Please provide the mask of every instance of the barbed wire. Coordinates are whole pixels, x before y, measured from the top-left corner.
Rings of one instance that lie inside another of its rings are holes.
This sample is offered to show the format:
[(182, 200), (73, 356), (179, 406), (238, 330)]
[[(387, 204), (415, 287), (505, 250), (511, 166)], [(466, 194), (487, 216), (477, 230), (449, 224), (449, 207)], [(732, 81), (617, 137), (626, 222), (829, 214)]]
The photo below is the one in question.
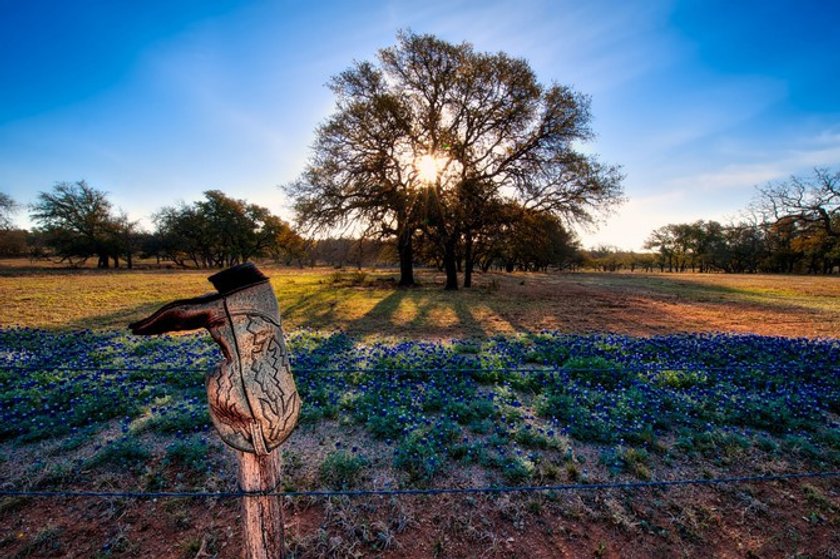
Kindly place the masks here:
[(156, 372), (160, 373), (175, 372), (208, 372), (212, 370), (211, 368), (204, 368), (186, 367), (182, 368), (174, 367), (161, 368), (149, 367), (104, 367), (82, 366), (78, 367), (58, 366), (18, 365), (6, 365), (0, 364), (0, 370), (13, 371), (44, 372), (83, 372), (93, 371), (109, 373), (128, 372)]
[[(746, 370), (755, 371), (763, 367), (745, 364), (735, 364), (727, 366), (665, 366), (657, 364), (645, 365), (630, 365), (615, 367), (565, 367), (561, 366), (551, 367), (505, 367), (487, 368), (473, 367), (411, 367), (371, 368), (359, 367), (337, 368), (318, 368), (296, 367), (291, 364), (294, 373), (326, 373), (330, 374), (347, 373), (393, 373), (406, 372), (429, 373), (441, 372), (458, 373), (548, 373), (571, 372), (662, 372), (666, 371), (687, 372), (719, 372), (737, 370)], [(190, 367), (100, 367), (86, 366), (72, 367), (64, 366), (8, 365), (0, 364), (0, 370), (40, 372), (71, 372), (92, 371), (112, 373), (123, 372), (155, 372), (159, 373), (180, 372), (206, 373), (213, 371), (215, 367), (202, 368)], [(770, 366), (769, 369), (776, 372), (801, 372), (813, 368), (798, 366)], [(840, 367), (830, 367), (823, 369), (827, 372), (840, 372)]]
[(512, 493), (575, 492), (620, 489), (638, 490), (648, 488), (666, 488), (680, 486), (698, 486), (761, 483), (805, 479), (824, 479), (840, 477), (840, 471), (826, 471), (822, 472), (800, 472), (781, 474), (712, 478), (618, 482), (586, 483), (542, 486), (504, 486), (425, 488), (288, 491), (278, 491), (274, 489), (266, 491), (177, 492), (173, 491), (140, 492), (126, 491), (115, 491), (111, 492), (93, 491), (24, 490), (8, 489), (0, 490), (0, 496), (11, 497), (42, 498), (118, 498), (141, 499), (174, 498), (216, 498), (271, 497), (303, 497), (316, 498), (382, 496), (493, 494)]
[[(530, 493), (543, 492), (571, 492), (622, 489), (636, 490), (646, 488), (756, 483), (802, 479), (831, 478), (840, 477), (840, 471), (800, 472), (784, 474), (674, 480), (658, 480), (623, 482), (586, 483), (540, 486), (509, 486), (379, 489), (316, 490), (312, 491), (276, 491), (276, 487), (266, 491), (177, 492), (173, 491), (140, 492), (128, 491), (80, 491), (0, 489), (0, 496), (32, 498), (122, 498), (145, 499), (168, 498), (235, 498), (268, 496), (285, 497), (309, 497), (314, 498), (416, 495)], [(372, 367), (318, 368), (292, 367), (296, 373), (379, 373), (383, 374), (404, 372), (421, 373), (508, 373), (555, 374), (563, 372), (622, 372), (711, 371), (754, 370), (764, 368), (739, 363), (727, 366), (663, 366), (659, 364), (580, 368), (548, 367), (505, 367), (485, 368), (452, 366), (448, 367), (400, 367), (380, 368)], [(212, 368), (180, 367), (117, 367), (21, 365), (0, 364), (0, 370), (68, 372), (94, 371), (108, 373), (131, 372), (163, 373), (180, 372), (208, 373)], [(808, 367), (778, 366), (769, 368), (776, 372), (803, 371)], [(826, 371), (840, 371), (840, 367), (828, 367)]]

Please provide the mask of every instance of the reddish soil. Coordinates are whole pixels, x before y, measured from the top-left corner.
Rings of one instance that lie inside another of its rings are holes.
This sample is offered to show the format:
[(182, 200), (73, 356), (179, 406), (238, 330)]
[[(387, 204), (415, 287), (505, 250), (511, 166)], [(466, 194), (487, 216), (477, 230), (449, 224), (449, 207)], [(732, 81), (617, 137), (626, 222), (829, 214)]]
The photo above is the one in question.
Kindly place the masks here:
[[(325, 500), (289, 499), (286, 503), (286, 538), (293, 557), (517, 557), (539, 559), (594, 557), (614, 558), (677, 557), (763, 558), (780, 557), (836, 557), (840, 546), (837, 483), (823, 482), (782, 482), (763, 485), (659, 490), (589, 492), (554, 496), (428, 496)], [(3, 557), (48, 557), (241, 558), (240, 516), (237, 502), (167, 500), (145, 501), (73, 499), (45, 499), (5, 508), (0, 552)], [(832, 497), (824, 501), (812, 499), (813, 492)]]
[(647, 336), (683, 332), (729, 332), (791, 337), (840, 338), (840, 277), (691, 274), (589, 273), (495, 273), (479, 274), (472, 289), (452, 293), (441, 291), (442, 275), (425, 272), (418, 275), (423, 286), (415, 289), (396, 290), (378, 300), (376, 307), (362, 316), (356, 311), (343, 309), (340, 300), (336, 308), (312, 305), (307, 315), (300, 315), (292, 302), (288, 305), (294, 312), (286, 315), (290, 325), (324, 329), (339, 328), (355, 335), (440, 339), (534, 331), (544, 329), (573, 333), (612, 333), (639, 336)]
[(678, 332), (728, 332), (793, 337), (840, 337), (840, 278), (830, 277), (774, 276), (748, 276), (641, 274), (583, 274), (531, 274), (506, 277), (503, 273), (486, 276), (503, 283), (497, 292), (489, 294), (489, 300), (499, 297), (522, 302), (519, 311), (509, 310), (510, 322), (517, 326), (532, 325), (530, 329), (549, 329), (575, 333), (588, 332), (608, 332), (639, 336), (645, 336)]

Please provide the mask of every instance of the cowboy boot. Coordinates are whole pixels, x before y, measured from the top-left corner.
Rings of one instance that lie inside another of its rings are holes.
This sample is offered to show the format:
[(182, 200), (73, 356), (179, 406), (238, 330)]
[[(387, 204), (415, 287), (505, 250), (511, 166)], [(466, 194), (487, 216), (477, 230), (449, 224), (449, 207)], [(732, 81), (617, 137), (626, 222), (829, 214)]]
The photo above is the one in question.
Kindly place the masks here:
[(297, 422), (301, 403), (290, 368), (276, 299), (267, 278), (251, 262), (227, 269), (208, 278), (217, 291), (200, 297), (176, 301), (166, 305), (147, 318), (128, 325), (134, 334), (147, 335), (206, 328), (221, 348), (224, 358), (215, 371), (207, 376), (206, 383), (211, 418), (222, 439), (229, 445), (244, 452), (266, 454), (281, 444), (290, 434)]

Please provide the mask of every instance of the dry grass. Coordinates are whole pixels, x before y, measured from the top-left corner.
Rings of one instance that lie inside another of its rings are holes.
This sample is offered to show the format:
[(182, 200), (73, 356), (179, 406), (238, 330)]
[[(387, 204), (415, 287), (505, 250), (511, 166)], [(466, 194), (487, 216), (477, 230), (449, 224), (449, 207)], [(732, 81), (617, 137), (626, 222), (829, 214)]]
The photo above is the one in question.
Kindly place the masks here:
[[(558, 273), (542, 274), (479, 274), (474, 289), (444, 293), (440, 273), (420, 272), (421, 288), (395, 289), (395, 273), (386, 271), (344, 272), (322, 269), (266, 268), (270, 277), (289, 328), (341, 329), (363, 337), (374, 336), (443, 338), (476, 336), (549, 329), (570, 332), (611, 332), (635, 335), (650, 335), (674, 332), (749, 332), (770, 335), (816, 337), (840, 337), (840, 277), (742, 275)], [(209, 292), (208, 271), (158, 270), (128, 271), (71, 270), (0, 265), (0, 290), (4, 303), (0, 311), (0, 324), (57, 329), (95, 328), (119, 329), (172, 300)]]

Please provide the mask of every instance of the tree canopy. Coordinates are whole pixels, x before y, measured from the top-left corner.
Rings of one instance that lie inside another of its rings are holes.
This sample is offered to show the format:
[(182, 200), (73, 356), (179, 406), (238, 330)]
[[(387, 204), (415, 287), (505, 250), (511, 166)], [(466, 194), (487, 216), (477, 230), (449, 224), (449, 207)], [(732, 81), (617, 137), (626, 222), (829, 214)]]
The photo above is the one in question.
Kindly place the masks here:
[(94, 256), (98, 257), (97, 267), (107, 268), (111, 259), (117, 267), (120, 257), (125, 256), (131, 266), (132, 245), (129, 240), (137, 226), (123, 215), (116, 213), (105, 192), (90, 186), (83, 179), (74, 183), (66, 182), (56, 183), (51, 192), (41, 192), (31, 209), (31, 218), (40, 225), (39, 233), (44, 237), (46, 243), (61, 260), (76, 264)]
[(157, 249), (161, 254), (182, 266), (207, 267), (224, 267), (247, 261), (259, 256), (279, 259), (302, 258), (303, 241), (285, 222), (263, 207), (229, 197), (217, 190), (209, 190), (204, 193), (205, 198), (190, 205), (185, 204), (163, 208), (154, 215), (159, 245)]
[(396, 239), (401, 268), (400, 285), (413, 284), (413, 236), (420, 230), (438, 246), (447, 275), (447, 289), (457, 288), (456, 253), (463, 244), (468, 271), (474, 262), (470, 247), (479, 231), (502, 204), (516, 201), (525, 209), (544, 212), (571, 221), (589, 222), (622, 198), (620, 171), (576, 150), (576, 144), (593, 139), (588, 98), (563, 85), (542, 86), (526, 61), (500, 53), (479, 53), (469, 43), (451, 44), (433, 36), (400, 32), (396, 45), (379, 51), (377, 62), (357, 62), (329, 82), (336, 97), (336, 111), (318, 128), (312, 156), (300, 178), (287, 187), (300, 222), (314, 229), (329, 229), (356, 221), (367, 231)]
[(12, 229), (12, 214), (17, 210), (18, 206), (14, 200), (8, 195), (0, 191), (0, 230)]
[(769, 184), (759, 188), (758, 206), (763, 212), (768, 222), (779, 222), (788, 221), (804, 232), (811, 234), (822, 234), (831, 238), (840, 238), (840, 170), (832, 171), (825, 168), (816, 168), (810, 177), (791, 176), (788, 180)]

